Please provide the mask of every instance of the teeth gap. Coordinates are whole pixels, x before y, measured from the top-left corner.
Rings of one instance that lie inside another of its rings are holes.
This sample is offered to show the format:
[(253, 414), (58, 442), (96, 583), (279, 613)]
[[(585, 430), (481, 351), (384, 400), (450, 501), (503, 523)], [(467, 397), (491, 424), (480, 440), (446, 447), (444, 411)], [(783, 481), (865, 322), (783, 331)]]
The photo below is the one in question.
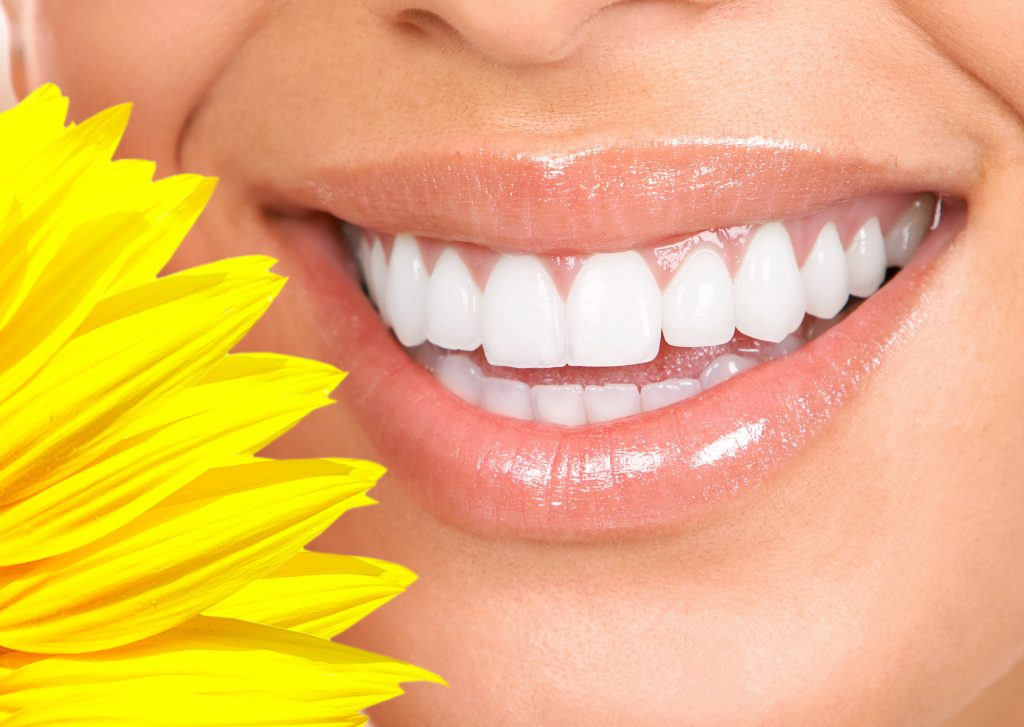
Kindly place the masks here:
[(838, 323), (907, 264), (941, 216), (941, 199), (922, 193), (895, 211), (865, 215), (857, 226), (825, 220), (770, 223), (752, 228), (732, 265), (711, 245), (691, 246), (667, 273), (656, 268), (665, 257), (640, 251), (594, 254), (581, 259), (568, 282), (550, 274), (549, 262), (534, 255), (462, 254), (453, 246), (429, 249), (411, 235), (381, 235), (351, 227), (347, 231), (362, 272), (363, 288), (409, 353), (437, 376), (443, 385), (468, 403), (505, 416), (567, 426), (605, 422), (666, 407), (695, 396), (761, 364), (791, 354)]

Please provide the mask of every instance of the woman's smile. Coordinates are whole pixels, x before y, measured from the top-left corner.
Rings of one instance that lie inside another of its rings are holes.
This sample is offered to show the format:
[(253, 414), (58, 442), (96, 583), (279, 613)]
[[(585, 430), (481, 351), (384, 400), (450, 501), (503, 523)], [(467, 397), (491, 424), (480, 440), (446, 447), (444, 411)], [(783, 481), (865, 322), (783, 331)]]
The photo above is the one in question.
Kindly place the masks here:
[[(418, 151), (419, 169), (384, 161), (313, 178), (281, 192), (272, 220), (295, 245), (312, 244), (334, 263), (346, 301), (361, 287), (381, 322), (363, 350), (380, 358), (363, 368), (382, 373), (364, 412), (394, 468), (409, 471), (410, 494), (441, 518), (479, 533), (565, 539), (676, 525), (701, 518), (722, 499), (745, 495), (805, 446), (911, 332), (916, 296), (933, 262), (960, 232), (967, 216), (958, 185), (943, 179), (758, 139), (724, 144), (655, 143), (544, 156)], [(711, 222), (706, 229), (693, 229), (692, 218)], [(373, 315), (361, 301), (353, 308)]]
[(373, 493), (381, 505), (349, 514), (311, 547), (401, 562), (421, 577), (408, 592), (346, 634), (346, 642), (415, 663), (444, 676), (450, 689), (422, 686), (372, 712), (374, 726), (778, 725), (979, 725), (1024, 724), (1024, 515), (1019, 454), (1024, 437), (1020, 292), (1024, 283), (1024, 98), (1021, 2), (932, 0), (422, 0), (242, 0), (157, 2), (4, 0), (12, 19), (14, 76), (20, 92), (53, 80), (72, 98), (71, 119), (126, 100), (136, 104), (122, 153), (157, 161), (160, 175), (186, 170), (220, 178), (209, 208), (171, 265), (173, 269), (240, 254), (270, 254), (290, 283), (243, 346), (321, 359), (350, 372), (331, 405), (267, 449), (272, 457), (351, 455), (380, 462), (389, 470)]

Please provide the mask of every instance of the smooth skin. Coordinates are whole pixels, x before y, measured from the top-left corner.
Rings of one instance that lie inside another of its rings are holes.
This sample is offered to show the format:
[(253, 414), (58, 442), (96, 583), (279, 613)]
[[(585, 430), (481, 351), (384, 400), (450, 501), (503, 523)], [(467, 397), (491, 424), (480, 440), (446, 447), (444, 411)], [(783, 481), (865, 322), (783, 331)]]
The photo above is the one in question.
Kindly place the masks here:
[[(346, 635), (346, 641), (411, 660), (445, 675), (451, 688), (417, 685), (372, 715), (378, 727), (446, 725), (1011, 725), (1024, 724), (1024, 482), (1018, 461), (1024, 438), (1024, 388), (1021, 384), (1024, 196), (1024, 6), (1015, 0), (711, 1), (379, 0), (175, 0), (5, 0), (14, 33), (12, 65), (18, 94), (53, 80), (70, 96), (75, 119), (126, 99), (138, 104), (123, 152), (157, 160), (162, 174), (193, 170), (222, 178), (214, 201), (175, 263), (177, 267), (240, 253), (270, 253), (293, 280), (247, 344), (347, 364), (334, 332), (366, 323), (366, 311), (339, 310), (300, 252), (277, 242), (260, 212), (259, 184), (346, 144), (461, 134), (476, 140), (521, 138), (526, 151), (664, 134), (765, 136), (869, 150), (898, 138), (902, 155), (953, 167), (963, 179), (971, 214), (965, 235), (940, 260), (914, 319), (915, 332), (829, 428), (768, 484), (773, 494), (701, 528), (638, 539), (582, 545), (489, 540), (461, 532), (423, 512), (392, 477), (377, 489), (382, 505), (346, 516), (317, 546), (391, 559), (416, 569), (422, 580), (402, 597)], [(339, 392), (340, 404), (316, 415), (275, 448), (275, 455), (357, 455), (388, 462), (347, 405), (372, 375), (355, 370)]]

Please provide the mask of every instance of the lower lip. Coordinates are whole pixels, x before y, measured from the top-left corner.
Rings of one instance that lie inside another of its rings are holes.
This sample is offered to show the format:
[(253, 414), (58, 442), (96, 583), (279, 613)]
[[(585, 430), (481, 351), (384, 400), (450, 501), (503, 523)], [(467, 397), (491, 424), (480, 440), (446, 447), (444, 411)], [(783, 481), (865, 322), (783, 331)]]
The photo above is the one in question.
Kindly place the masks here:
[[(601, 538), (641, 531), (673, 529), (703, 520), (728, 502), (749, 499), (771, 475), (811, 441), (897, 348), (914, 336), (915, 304), (937, 257), (964, 227), (965, 211), (947, 208), (941, 227), (933, 231), (909, 265), (840, 324), (788, 356), (758, 366), (698, 396), (661, 410), (605, 424), (570, 429), (501, 417), (467, 404), (443, 388), (431, 373), (412, 360), (387, 331), (350, 273), (324, 263), (324, 255), (338, 259), (337, 242), (318, 235), (314, 245), (298, 245), (322, 307), (319, 312), (337, 330), (337, 311), (346, 311), (346, 327), (338, 333), (338, 362), (356, 375), (340, 392), (392, 474), (388, 481), (404, 488), (430, 513), (464, 530), (491, 536), (556, 540)], [(350, 388), (357, 382), (366, 395)]]

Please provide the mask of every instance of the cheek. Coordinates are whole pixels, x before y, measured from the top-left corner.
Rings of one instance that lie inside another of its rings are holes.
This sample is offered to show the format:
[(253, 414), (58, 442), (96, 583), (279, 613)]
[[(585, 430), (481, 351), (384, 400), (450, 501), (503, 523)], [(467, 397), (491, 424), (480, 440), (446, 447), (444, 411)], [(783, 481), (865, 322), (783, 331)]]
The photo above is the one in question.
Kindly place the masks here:
[(982, 2), (966, 3), (961, 0), (901, 0), (897, 4), (944, 52), (973, 74), (1020, 113), (1024, 111), (1024, 75), (1021, 71), (1021, 64), (1024, 59), (1024, 49), (1020, 42), (1020, 31), (1024, 26), (1024, 4), (1016, 0), (986, 0)]
[(31, 89), (45, 82), (56, 82), (71, 100), (70, 118), (78, 121), (110, 105), (130, 101), (135, 104), (132, 121), (119, 151), (122, 156), (146, 157), (157, 161), (161, 175), (178, 171), (176, 144), (192, 110), (217, 82), (220, 71), (258, 25), (269, 4), (261, 0), (224, 0), (214, 4), (199, 0), (180, 0), (170, 3), (147, 0), (127, 3), (116, 0), (44, 0), (27, 7), (20, 24), (25, 56), (26, 83)]

